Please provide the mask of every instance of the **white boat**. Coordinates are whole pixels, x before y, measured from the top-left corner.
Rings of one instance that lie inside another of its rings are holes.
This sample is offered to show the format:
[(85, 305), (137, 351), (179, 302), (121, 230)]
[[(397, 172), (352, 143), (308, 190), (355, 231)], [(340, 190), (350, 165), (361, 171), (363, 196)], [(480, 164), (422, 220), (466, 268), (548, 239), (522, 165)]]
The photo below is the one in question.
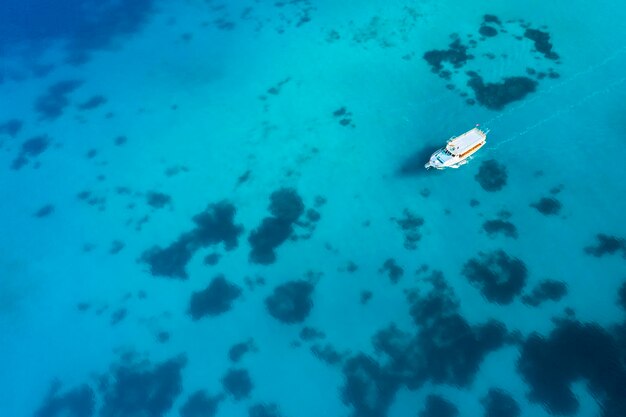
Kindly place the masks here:
[(478, 126), (466, 132), (459, 136), (453, 137), (448, 140), (446, 146), (434, 152), (427, 163), (424, 165), (427, 170), (432, 167), (437, 169), (452, 168), (457, 168), (469, 162), (473, 154), (486, 144), (486, 136), (488, 131), (480, 130)]

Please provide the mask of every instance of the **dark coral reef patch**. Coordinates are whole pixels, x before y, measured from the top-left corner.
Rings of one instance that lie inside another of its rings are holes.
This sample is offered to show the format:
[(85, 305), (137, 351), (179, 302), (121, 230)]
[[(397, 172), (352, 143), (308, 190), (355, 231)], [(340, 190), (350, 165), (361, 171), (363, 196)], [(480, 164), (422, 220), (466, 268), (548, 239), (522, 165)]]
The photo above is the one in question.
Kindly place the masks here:
[(313, 284), (306, 281), (299, 280), (297, 281), (291, 281), (276, 287), (271, 295), (266, 298), (265, 303), (270, 315), (283, 323), (288, 324), (301, 323), (307, 318), (313, 306), (312, 295), (314, 288)]
[(280, 409), (276, 404), (272, 403), (258, 403), (260, 404), (255, 404), (249, 408), (248, 413), (248, 417), (281, 417)]
[(477, 101), (484, 106), (492, 110), (501, 110), (509, 103), (520, 100), (536, 90), (538, 83), (534, 80), (530, 78), (522, 76), (505, 77), (499, 82), (491, 82), (485, 83), (480, 75), (476, 73), (470, 73), (470, 79), (467, 84), (474, 92)]
[(33, 215), (34, 217), (41, 218), (47, 217), (49, 216), (53, 213), (55, 209), (54, 205), (50, 204), (46, 204), (37, 210)]
[(120, 308), (113, 312), (110, 319), (110, 324), (112, 325), (116, 325), (122, 321), (126, 317), (128, 312), (126, 308)]
[(250, 260), (252, 263), (265, 264), (270, 264), (275, 262), (276, 258), (275, 249), (283, 243), (292, 235), (293, 231), (292, 224), (275, 217), (268, 217), (262, 220), (261, 225), (251, 232), (248, 240), (252, 248), (250, 255)]
[(403, 218), (391, 218), (401, 229), (404, 235), (404, 247), (409, 250), (413, 250), (417, 249), (417, 243), (422, 239), (421, 229), (424, 224), (424, 218), (415, 214), (408, 209), (405, 208), (403, 212)]
[(490, 159), (482, 162), (476, 175), (475, 178), (484, 190), (489, 192), (493, 192), (501, 190), (506, 185), (508, 176), (506, 171), (506, 167), (502, 164), (493, 159)]
[[(502, 346), (506, 341), (506, 329), (502, 323), (493, 320), (477, 325), (470, 325), (459, 312), (459, 301), (452, 289), (448, 286), (440, 272), (434, 271), (429, 279), (433, 289), (425, 294), (410, 295), (411, 315), (415, 323), (420, 329), (413, 343), (413, 348), (403, 354), (398, 349), (401, 344), (392, 349), (384, 349), (385, 353), (399, 360), (403, 355), (414, 368), (415, 375), (409, 387), (427, 380), (437, 383), (452, 384), (460, 386), (468, 386), (473, 380), (486, 354)], [(402, 367), (402, 362), (397, 362), (395, 366)], [(392, 346), (401, 340), (397, 338)], [(418, 358), (423, 357), (424, 364)]]
[(304, 341), (310, 341), (318, 339), (324, 339), (325, 337), (325, 333), (312, 327), (306, 326), (304, 327), (303, 327), (299, 334), (300, 339)]
[(479, 32), (482, 36), (489, 37), (493, 37), (497, 35), (498, 34), (498, 30), (492, 26), (484, 24), (482, 24), (479, 30)]
[(180, 417), (213, 417), (217, 415), (218, 407), (222, 399), (222, 395), (210, 396), (205, 392), (200, 390), (193, 393), (187, 400), (180, 409)]
[(530, 204), (530, 206), (536, 209), (542, 214), (546, 216), (554, 215), (558, 215), (562, 207), (561, 202), (555, 198), (551, 197), (545, 197), (534, 203)]
[(196, 226), (191, 231), (181, 234), (178, 239), (168, 246), (164, 248), (156, 246), (144, 252), (141, 259), (150, 266), (150, 273), (155, 276), (162, 276), (170, 278), (187, 279), (186, 266), (198, 249), (204, 247), (223, 243), (226, 250), (233, 250), (237, 245), (238, 236), (244, 231), (242, 227), (234, 223), (234, 218), (236, 211), (235, 206), (228, 202), (223, 201), (219, 203), (209, 205), (205, 211), (195, 215), (192, 219)]
[(379, 270), (380, 273), (384, 273), (386, 272), (389, 278), (392, 283), (397, 283), (404, 274), (404, 270), (402, 267), (398, 266), (394, 258), (390, 258), (385, 261), (383, 265)]
[(489, 253), (479, 253), (478, 257), (470, 259), (464, 266), (462, 272), (473, 285), (479, 288), (483, 296), (490, 302), (500, 304), (510, 304), (516, 296), (520, 294), (525, 285), (527, 277), (527, 272), (525, 264), (519, 259), (511, 257), (502, 250), (497, 250)]
[(251, 339), (247, 341), (234, 344), (229, 350), (228, 355), (229, 359), (233, 362), (239, 362), (243, 357), (247, 353), (251, 351), (255, 351), (256, 347), (253, 340)]
[(345, 379), (342, 391), (342, 400), (352, 407), (354, 416), (385, 416), (400, 386), (412, 390), (417, 389), (427, 382), (467, 387), (471, 385), (485, 356), (509, 341), (506, 329), (502, 323), (493, 320), (484, 324), (470, 325), (459, 312), (459, 302), (452, 289), (448, 286), (440, 272), (435, 271), (424, 281), (431, 284), (431, 290), (421, 293), (409, 292), (410, 313), (417, 328), (405, 332), (393, 324), (375, 334), (372, 340), (377, 355), (373, 357), (361, 353), (347, 359), (343, 368)]
[(550, 34), (537, 29), (527, 28), (523, 36), (533, 41), (536, 50), (541, 53), (547, 58), (551, 60), (559, 60), (559, 55), (553, 51), (553, 46), (550, 40)]
[(166, 206), (171, 205), (172, 199), (170, 195), (161, 192), (153, 191), (149, 191), (146, 195), (146, 200), (148, 205), (152, 207), (157, 209), (162, 208)]
[(212, 266), (217, 265), (221, 257), (222, 256), (218, 253), (210, 253), (204, 257), (203, 264)]
[(547, 301), (558, 301), (564, 297), (567, 293), (567, 286), (564, 282), (547, 279), (540, 282), (537, 286), (533, 288), (532, 292), (523, 296), (521, 301), (525, 304), (536, 307)]
[(521, 410), (520, 406), (510, 394), (500, 389), (491, 388), (488, 393), (481, 401), (485, 410), (485, 417), (519, 417)]
[(206, 316), (216, 316), (224, 313), (230, 310), (233, 302), (241, 295), (241, 289), (236, 285), (229, 282), (221, 274), (213, 279), (209, 285), (205, 289), (192, 294), (188, 311), (194, 321)]
[(616, 254), (621, 252), (622, 257), (626, 258), (626, 239), (619, 237), (600, 233), (596, 235), (597, 243), (593, 246), (589, 246), (584, 248), (585, 253), (597, 257), (601, 257), (605, 255), (609, 255)]
[(42, 46), (58, 41), (64, 46), (68, 55), (67, 61), (75, 65), (86, 61), (90, 52), (110, 47), (139, 30), (147, 21), (154, 11), (154, 0), (137, 0), (130, 2), (123, 2), (112, 0), (65, 0), (61, 8), (57, 3), (41, 0), (23, 1), (19, 0), (4, 0), (3, 13), (0, 13), (0, 54), (7, 54), (14, 50), (16, 44), (31, 52), (40, 50)]
[(222, 379), (222, 384), (226, 393), (230, 394), (236, 401), (239, 401), (249, 397), (254, 386), (247, 370), (234, 368), (233, 369), (229, 369)]
[(63, 416), (70, 417), (90, 417), (94, 414), (95, 406), (95, 396), (93, 390), (86, 384), (78, 387), (65, 393), (60, 393), (60, 384), (54, 383), (43, 403), (34, 414), (34, 417), (59, 417)]
[(249, 256), (250, 262), (261, 264), (270, 264), (276, 261), (276, 257), (275, 250), (293, 234), (294, 230), (294, 224), (304, 212), (305, 207), (301, 198), (294, 188), (282, 188), (272, 193), (270, 197), (270, 203), (269, 210), (272, 216), (264, 218), (259, 226), (250, 233), (248, 240), (252, 248)]
[[(485, 14), (475, 34), (465, 34), (453, 33), (449, 35), (453, 40), (446, 49), (432, 49), (423, 54), (423, 58), (430, 67), (431, 71), (446, 81), (445, 88), (455, 92), (469, 105), (477, 104), (492, 110), (501, 110), (511, 103), (524, 99), (528, 95), (536, 91), (538, 84), (537, 80), (558, 78), (559, 74), (551, 68), (538, 70), (531, 68), (528, 72), (527, 59), (517, 63), (509, 57), (507, 53), (501, 53), (500, 49), (492, 50), (494, 36), (500, 38), (498, 43), (506, 47), (519, 48), (515, 43), (527, 39), (533, 42), (534, 50), (529, 46), (532, 52), (536, 52), (537, 66), (545, 66), (547, 60), (551, 65), (560, 58), (553, 49), (548, 32), (530, 28), (529, 24), (519, 20), (502, 21), (495, 15)], [(484, 66), (492, 67), (493, 63), (484, 64), (486, 59), (490, 61), (506, 60), (506, 66), (516, 63), (518, 68), (507, 75), (495, 80), (492, 79), (493, 74), (486, 75), (483, 70)], [(532, 78), (521, 75), (525, 69)], [(520, 31), (525, 36), (519, 36)]]
[(83, 82), (79, 80), (63, 80), (65, 81), (60, 81), (50, 86), (45, 93), (38, 97), (35, 103), (35, 111), (39, 114), (41, 119), (48, 120), (53, 120), (61, 116), (70, 102), (68, 96), (75, 90), (81, 86)]
[(104, 96), (100, 95), (94, 95), (82, 103), (78, 105), (79, 110), (85, 111), (86, 110), (91, 110), (99, 107), (103, 105), (107, 102), (107, 100)]
[(10, 119), (0, 124), (0, 135), (7, 135), (13, 138), (20, 132), (23, 126), (23, 122), (21, 120), (13, 118), (15, 119)]
[(446, 399), (441, 396), (431, 394), (426, 397), (426, 403), (424, 409), (420, 412), (419, 417), (457, 417), (459, 414), (458, 408), (452, 403)]
[(336, 365), (342, 362), (346, 355), (345, 353), (341, 353), (328, 343), (324, 344), (314, 344), (310, 349), (314, 356), (326, 363), (330, 365)]
[(101, 417), (117, 417), (121, 416), (132, 417), (148, 416), (159, 417), (167, 414), (182, 391), (182, 370), (185, 366), (187, 361), (185, 356), (178, 356), (155, 365), (124, 363), (116, 367), (110, 376), (101, 381), (102, 399)]
[(395, 397), (396, 392), (400, 386), (400, 382), (398, 378), (385, 371), (374, 359), (364, 354), (360, 354), (348, 360), (344, 366), (343, 371), (345, 378), (344, 384), (341, 393), (343, 402), (352, 406), (354, 411), (352, 416), (356, 417), (367, 416), (385, 416), (390, 405)]
[(441, 78), (448, 78), (448, 72), (444, 72), (444, 63), (447, 63), (454, 68), (461, 68), (469, 60), (473, 59), (473, 56), (467, 53), (468, 47), (462, 44), (460, 40), (456, 39), (449, 45), (448, 49), (442, 50), (431, 50), (426, 52), (423, 57), (430, 65), (433, 72), (438, 73)]
[(296, 221), (304, 212), (304, 205), (301, 198), (297, 193), (295, 189), (283, 188), (273, 193), (270, 197), (270, 203), (269, 210), (272, 215), (277, 218), (291, 223)]
[(569, 320), (562, 320), (557, 323), (557, 327), (546, 337), (539, 334), (533, 334), (523, 343), (517, 369), (530, 387), (529, 400), (542, 405), (552, 414), (565, 415), (575, 414), (579, 408), (579, 402), (572, 389), (572, 384), (577, 381), (585, 381), (594, 398), (600, 402), (599, 414), (603, 417), (614, 417), (626, 415), (626, 366), (623, 360), (626, 346), (608, 331), (594, 323), (585, 323)]
[(499, 234), (516, 239), (518, 236), (517, 228), (514, 224), (507, 220), (499, 219), (495, 219), (483, 222), (483, 229), (490, 237), (494, 237)]
[(47, 150), (50, 145), (50, 138), (46, 135), (41, 135), (30, 138), (22, 143), (19, 154), (12, 162), (11, 169), (18, 170), (30, 162), (30, 160), (35, 158)]

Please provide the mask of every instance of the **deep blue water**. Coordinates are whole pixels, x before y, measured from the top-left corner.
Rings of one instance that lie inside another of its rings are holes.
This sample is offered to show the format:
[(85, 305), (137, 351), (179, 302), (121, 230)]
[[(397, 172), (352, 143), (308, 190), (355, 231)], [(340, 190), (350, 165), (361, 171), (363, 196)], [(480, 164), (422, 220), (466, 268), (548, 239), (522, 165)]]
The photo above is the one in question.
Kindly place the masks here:
[[(0, 416), (76, 417), (241, 416), (390, 416), (455, 417), (626, 416), (626, 189), (622, 157), (626, 135), (626, 23), (626, 7), (617, 1), (393, 1), (341, 2), (325, 0), (88, 1), (6, 0), (0, 4), (0, 170)], [(478, 124), (490, 131), (487, 144), (467, 166), (441, 172), (422, 169), (430, 154), (448, 139)]]

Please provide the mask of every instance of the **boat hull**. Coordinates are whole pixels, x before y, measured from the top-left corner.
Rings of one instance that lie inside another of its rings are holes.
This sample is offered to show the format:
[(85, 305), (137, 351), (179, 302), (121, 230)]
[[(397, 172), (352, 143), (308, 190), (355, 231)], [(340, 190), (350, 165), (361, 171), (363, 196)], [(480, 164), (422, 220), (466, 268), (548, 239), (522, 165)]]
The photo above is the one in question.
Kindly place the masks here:
[(472, 156), (486, 144), (486, 133), (476, 128), (475, 128), (456, 138), (450, 139), (445, 147), (434, 152), (425, 166), (426, 169), (433, 168), (440, 170), (448, 168), (458, 168), (468, 163)]

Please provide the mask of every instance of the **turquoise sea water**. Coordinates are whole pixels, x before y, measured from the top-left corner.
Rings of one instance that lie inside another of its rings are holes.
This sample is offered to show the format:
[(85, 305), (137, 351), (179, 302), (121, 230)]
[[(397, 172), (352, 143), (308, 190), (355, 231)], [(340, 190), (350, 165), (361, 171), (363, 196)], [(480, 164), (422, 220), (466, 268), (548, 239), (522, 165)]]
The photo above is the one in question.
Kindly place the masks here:
[[(62, 2), (5, 0), (0, 6), (0, 330), (0, 416), (286, 416), (626, 416), (626, 190), (622, 155), (626, 138), (626, 7), (617, 1), (386, 1), (344, 2), (304, 0), (70, 1)], [(487, 144), (467, 166), (441, 172), (422, 169), (429, 156), (451, 136), (465, 132), (478, 123), (489, 132)]]

